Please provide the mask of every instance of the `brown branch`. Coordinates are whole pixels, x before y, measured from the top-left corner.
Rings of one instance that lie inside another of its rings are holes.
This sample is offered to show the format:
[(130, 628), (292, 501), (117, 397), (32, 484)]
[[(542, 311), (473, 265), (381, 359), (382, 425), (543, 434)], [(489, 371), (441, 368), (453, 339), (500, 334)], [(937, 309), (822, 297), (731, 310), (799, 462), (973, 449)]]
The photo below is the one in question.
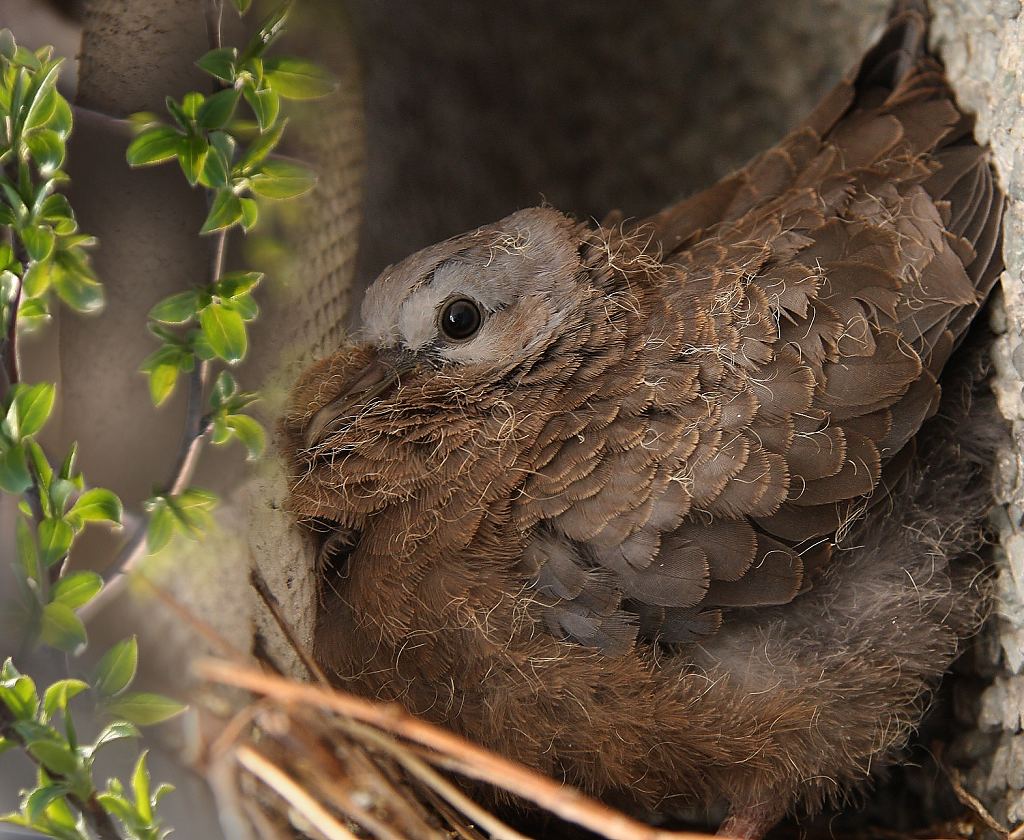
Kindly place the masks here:
[(315, 680), (324, 685), (329, 685), (329, 681), (322, 669), (300, 641), (282, 613), (278, 599), (271, 591), (260, 571), (254, 567), (250, 572), (250, 582), (277, 624), (279, 628), (310, 675)]

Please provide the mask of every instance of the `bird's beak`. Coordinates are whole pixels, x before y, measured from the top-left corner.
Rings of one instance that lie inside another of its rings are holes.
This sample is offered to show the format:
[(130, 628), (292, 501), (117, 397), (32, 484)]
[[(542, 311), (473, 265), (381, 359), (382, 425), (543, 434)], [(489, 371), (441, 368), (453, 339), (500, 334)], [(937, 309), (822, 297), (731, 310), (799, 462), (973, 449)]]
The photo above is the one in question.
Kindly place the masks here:
[(310, 448), (320, 441), (331, 424), (348, 413), (354, 407), (386, 392), (398, 383), (401, 377), (412, 368), (411, 364), (394, 365), (377, 358), (361, 370), (339, 396), (317, 410), (311, 418), (304, 434), (305, 447)]

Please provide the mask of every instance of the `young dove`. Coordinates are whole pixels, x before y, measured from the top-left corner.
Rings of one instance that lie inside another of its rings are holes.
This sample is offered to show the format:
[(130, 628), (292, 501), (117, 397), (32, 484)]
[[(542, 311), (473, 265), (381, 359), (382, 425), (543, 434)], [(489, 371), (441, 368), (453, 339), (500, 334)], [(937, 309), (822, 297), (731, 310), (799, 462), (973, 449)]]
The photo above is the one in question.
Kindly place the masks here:
[(963, 555), (973, 547), (984, 498), (978, 475), (941, 444), (926, 459), (914, 457), (914, 435), (939, 406), (939, 377), (999, 274), (1002, 195), (937, 62), (924, 51), (925, 20), (912, 9), (895, 14), (881, 40), (798, 128), (739, 172), (646, 220), (590, 225), (541, 206), (423, 250), (383, 272), (366, 294), (361, 339), (313, 365), (296, 385), (281, 434), (293, 481), (289, 506), (319, 539), (321, 586), (314, 654), (338, 686), (393, 702), (567, 783), (648, 816), (725, 804), (731, 813), (721, 832), (758, 838), (788, 811), (812, 812), (859, 785), (902, 744), (922, 713), (924, 699), (973, 627), (982, 594)]

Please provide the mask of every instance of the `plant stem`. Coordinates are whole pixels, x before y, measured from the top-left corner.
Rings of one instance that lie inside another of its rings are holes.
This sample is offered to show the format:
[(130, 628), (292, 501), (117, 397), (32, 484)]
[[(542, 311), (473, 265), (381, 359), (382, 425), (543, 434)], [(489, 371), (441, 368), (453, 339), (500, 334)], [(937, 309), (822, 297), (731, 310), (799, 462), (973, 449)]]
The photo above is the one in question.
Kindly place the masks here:
[[(210, 419), (204, 412), (206, 390), (209, 383), (211, 368), (209, 361), (203, 360), (197, 363), (189, 377), (184, 433), (170, 478), (160, 495), (177, 495), (186, 488), (194, 474), (204, 442), (210, 430)], [(142, 523), (121, 550), (117, 557), (103, 573), (107, 586), (90, 602), (80, 610), (81, 617), (86, 620), (94, 615), (120, 591), (125, 574), (141, 561), (146, 552), (146, 526)], [(211, 262), (211, 284), (222, 274), (226, 257), (227, 231), (223, 230), (216, 234)]]
[(222, 32), (223, 0), (207, 0), (205, 12), (206, 25), (209, 43), (211, 49), (218, 49), (222, 47)]
[[(66, 796), (73, 806), (80, 811), (86, 823), (99, 840), (123, 840), (110, 815), (102, 807), (94, 790), (86, 800), (70, 793)], [(28, 752), (26, 743), (13, 726), (14, 720), (9, 710), (0, 703), (0, 736), (18, 742), (23, 748), (24, 754), (36, 764), (40, 763)], [(60, 779), (61, 775), (48, 770), (51, 778)]]
[[(17, 348), (17, 328), (18, 312), (22, 297), (23, 277), (19, 277), (16, 294), (8, 312), (9, 322), (6, 326), (6, 333), (0, 340), (0, 360), (2, 360), (2, 374), (3, 378), (0, 382), (0, 400), (5, 400), (12, 387), (20, 381), (20, 377)], [(23, 264), (23, 273), (27, 266), (27, 257), (19, 243), (15, 241), (13, 230), (9, 228), (6, 231), (6, 239), (14, 250), (16, 258)]]
[[(177, 495), (186, 488), (195, 472), (204, 441), (210, 430), (210, 419), (204, 412), (206, 390), (209, 384), (211, 370), (210, 361), (200, 359), (192, 370), (188, 383), (184, 434), (171, 475), (160, 495)], [(122, 548), (117, 557), (103, 572), (107, 584), (99, 594), (78, 612), (85, 621), (99, 612), (123, 587), (126, 574), (145, 557), (147, 545), (146, 523), (141, 523)], [(208, 40), (211, 50), (222, 46), (222, 24), (223, 0), (207, 0), (205, 14)], [(210, 284), (216, 283), (223, 272), (226, 256), (228, 231), (224, 229), (216, 234), (211, 259)]]

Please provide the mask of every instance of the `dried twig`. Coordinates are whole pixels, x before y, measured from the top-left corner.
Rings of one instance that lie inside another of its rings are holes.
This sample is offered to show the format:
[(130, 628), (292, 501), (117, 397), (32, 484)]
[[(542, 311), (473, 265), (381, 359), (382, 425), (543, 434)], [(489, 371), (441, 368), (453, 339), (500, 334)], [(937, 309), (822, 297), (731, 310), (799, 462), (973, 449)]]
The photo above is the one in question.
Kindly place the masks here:
[(340, 823), (325, 809), (299, 784), (276, 765), (249, 745), (242, 745), (237, 748), (236, 755), (240, 765), (258, 778), (300, 812), (313, 826), (330, 840), (359, 840), (354, 833)]
[(1024, 835), (1024, 823), (1012, 830), (1001, 824), (988, 810), (981, 801), (967, 790), (963, 784), (962, 777), (957, 769), (946, 765), (945, 762), (940, 761), (940, 765), (945, 772), (957, 799), (970, 811), (972, 816), (982, 823), (985, 827), (1007, 840), (1020, 840)]
[(323, 671), (315, 660), (296, 636), (292, 627), (283, 616), (278, 599), (271, 591), (258, 568), (253, 567), (250, 572), (250, 582), (265, 605), (296, 654), (313, 679), (324, 685), (329, 685), (329, 681)]

